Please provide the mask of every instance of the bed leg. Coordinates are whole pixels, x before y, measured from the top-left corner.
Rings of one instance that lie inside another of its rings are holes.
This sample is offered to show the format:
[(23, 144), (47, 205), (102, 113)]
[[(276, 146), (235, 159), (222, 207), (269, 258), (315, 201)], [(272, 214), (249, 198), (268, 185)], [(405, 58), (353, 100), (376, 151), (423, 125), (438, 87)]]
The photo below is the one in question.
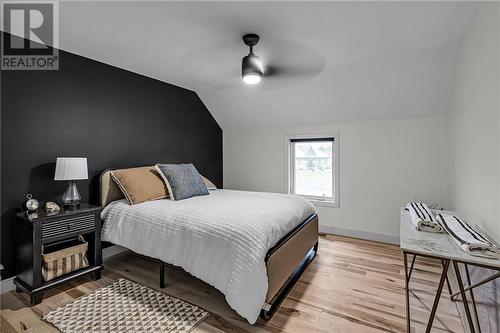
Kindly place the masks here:
[(162, 260), (160, 263), (160, 288), (165, 288), (165, 264)]

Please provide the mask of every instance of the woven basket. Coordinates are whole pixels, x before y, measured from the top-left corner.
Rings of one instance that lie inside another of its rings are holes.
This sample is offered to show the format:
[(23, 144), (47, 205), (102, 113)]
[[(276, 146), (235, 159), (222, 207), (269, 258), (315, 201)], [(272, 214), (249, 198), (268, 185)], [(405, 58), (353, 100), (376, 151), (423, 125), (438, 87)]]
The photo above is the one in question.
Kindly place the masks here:
[(46, 282), (63, 275), (89, 266), (89, 263), (86, 254), (88, 248), (88, 244), (81, 235), (78, 237), (78, 241), (73, 241), (69, 247), (65, 247), (61, 249), (50, 251), (51, 246), (50, 245), (43, 249), (42, 258), (42, 277)]

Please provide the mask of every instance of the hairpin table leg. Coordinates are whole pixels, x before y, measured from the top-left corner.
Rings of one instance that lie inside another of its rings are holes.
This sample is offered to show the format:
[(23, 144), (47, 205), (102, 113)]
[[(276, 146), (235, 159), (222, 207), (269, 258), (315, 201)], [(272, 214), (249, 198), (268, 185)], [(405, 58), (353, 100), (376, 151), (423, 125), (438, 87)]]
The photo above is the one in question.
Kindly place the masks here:
[[(454, 301), (452, 295), (452, 291), (450, 282), (447, 275), (446, 276), (446, 281), (449, 294), (451, 301)], [(443, 265), (444, 267), (444, 260), (441, 260)]]
[[(478, 332), (481, 333), (481, 329), (477, 311), (475, 299), (472, 287), (470, 290), (470, 292), (472, 303), (473, 308), (476, 324), (477, 325), (476, 327)], [(467, 282), (469, 286), (471, 286), (471, 282), (470, 275), (469, 271), (468, 266), (465, 262), (464, 264), (466, 273)]]
[(409, 291), (409, 283), (410, 277), (408, 273), (407, 253), (403, 252), (404, 259), (405, 277), (405, 286), (406, 306), (406, 316), (407, 332), (410, 332), (410, 324), (411, 320), (410, 315)]
[(410, 266), (408, 277), (408, 281), (411, 277), (411, 276), (414, 266), (416, 258), (417, 255), (415, 253), (413, 256), (412, 262)]
[[(449, 259), (444, 259), (443, 262), (443, 268), (441, 276), (436, 293), (436, 294), (433, 305), (428, 322), (426, 330), (426, 333), (430, 332), (432, 328), (432, 324), (436, 313), (439, 302), (443, 287), (444, 287), (444, 283), (446, 279), (448, 269), (450, 261)], [(410, 332), (409, 329), (408, 332)]]
[(456, 275), (457, 281), (464, 306), (465, 311), (470, 330), (470, 333), (475, 333), (475, 329), (472, 320), (464, 288), (461, 276), (458, 265), (457, 261), (453, 261), (454, 270)]

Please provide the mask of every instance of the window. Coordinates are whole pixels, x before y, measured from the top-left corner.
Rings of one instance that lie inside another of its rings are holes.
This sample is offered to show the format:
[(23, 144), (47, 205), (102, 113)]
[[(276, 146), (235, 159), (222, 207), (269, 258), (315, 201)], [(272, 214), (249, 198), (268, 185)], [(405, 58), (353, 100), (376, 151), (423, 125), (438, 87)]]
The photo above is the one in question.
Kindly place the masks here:
[(338, 148), (338, 135), (323, 135), (303, 136), (293, 136), (287, 137), (288, 163), (288, 193), (293, 194), (300, 195), (310, 200), (315, 203), (338, 207)]

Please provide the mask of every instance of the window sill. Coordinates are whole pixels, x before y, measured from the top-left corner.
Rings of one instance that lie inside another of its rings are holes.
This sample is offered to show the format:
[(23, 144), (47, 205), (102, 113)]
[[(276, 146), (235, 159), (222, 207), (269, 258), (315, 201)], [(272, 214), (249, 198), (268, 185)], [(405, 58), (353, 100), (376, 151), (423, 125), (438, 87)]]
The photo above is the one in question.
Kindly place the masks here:
[(323, 200), (319, 200), (307, 198), (305, 199), (307, 200), (313, 204), (314, 206), (318, 206), (334, 208), (338, 208), (339, 206), (338, 202)]

